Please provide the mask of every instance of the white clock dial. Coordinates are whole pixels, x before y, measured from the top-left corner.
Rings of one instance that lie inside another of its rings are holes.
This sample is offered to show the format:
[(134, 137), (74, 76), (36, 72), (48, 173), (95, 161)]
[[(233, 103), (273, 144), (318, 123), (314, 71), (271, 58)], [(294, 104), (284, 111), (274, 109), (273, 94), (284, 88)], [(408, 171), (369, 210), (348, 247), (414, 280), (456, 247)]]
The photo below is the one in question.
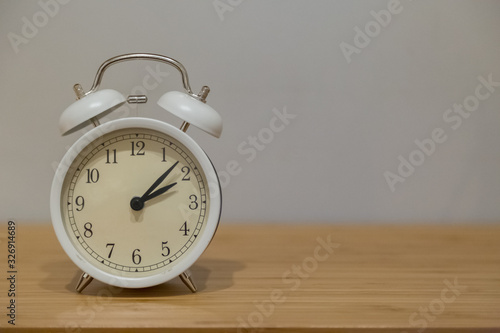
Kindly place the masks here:
[[(220, 196), (218, 185), (214, 186), (215, 171), (205, 154), (185, 134), (166, 124), (153, 121), (130, 118), (115, 122), (115, 126), (87, 144), (82, 149), (76, 148), (72, 156), (64, 156), (69, 166), (57, 171), (64, 175), (52, 190), (59, 193), (59, 210), (62, 228), (55, 227), (58, 232), (58, 236), (66, 251), (72, 253), (80, 267), (91, 275), (112, 284), (108, 278), (113, 277), (127, 280), (132, 287), (157, 284), (161, 279), (166, 279), (165, 272), (179, 274), (193, 263), (207, 246), (215, 231), (220, 213)], [(129, 126), (133, 124), (139, 125), (145, 121), (144, 126)], [(214, 199), (214, 187), (217, 194)]]

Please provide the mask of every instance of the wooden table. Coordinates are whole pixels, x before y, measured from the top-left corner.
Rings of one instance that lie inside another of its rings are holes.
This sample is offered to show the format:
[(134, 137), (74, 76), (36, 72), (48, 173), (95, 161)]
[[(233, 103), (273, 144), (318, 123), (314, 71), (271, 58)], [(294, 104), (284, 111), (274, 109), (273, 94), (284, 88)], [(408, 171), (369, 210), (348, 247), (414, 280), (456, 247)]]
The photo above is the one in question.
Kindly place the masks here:
[[(156, 287), (138, 290), (121, 289), (105, 285), (95, 280), (80, 295), (73, 290), (80, 272), (67, 257), (58, 243), (51, 225), (31, 225), (17, 221), (15, 281), (15, 328), (20, 331), (69, 332), (97, 332), (105, 328), (109, 331), (122, 332), (431, 332), (500, 332), (500, 225), (358, 225), (257, 225), (253, 224), (237, 225), (222, 223), (213, 243), (191, 270), (200, 292), (193, 294), (177, 279)], [(7, 262), (7, 224), (2, 222), (0, 233), (2, 261), (0, 332), (14, 327), (8, 323), (10, 283)]]

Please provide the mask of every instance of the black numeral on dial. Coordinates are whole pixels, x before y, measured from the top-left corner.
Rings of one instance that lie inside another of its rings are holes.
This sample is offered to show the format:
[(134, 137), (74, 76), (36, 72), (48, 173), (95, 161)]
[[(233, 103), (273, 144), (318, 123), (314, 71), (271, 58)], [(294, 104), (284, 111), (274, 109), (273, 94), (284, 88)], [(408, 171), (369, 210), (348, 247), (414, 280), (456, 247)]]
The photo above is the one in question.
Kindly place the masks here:
[(82, 211), (85, 205), (85, 200), (83, 196), (77, 196), (75, 200), (75, 205), (77, 206), (76, 210), (78, 211)]
[(141, 249), (135, 249), (132, 253), (132, 262), (137, 265), (139, 265), (140, 264), (142, 259), (140, 255), (139, 256), (140, 250)]
[(187, 221), (185, 221), (182, 226), (179, 230), (180, 231), (184, 232), (183, 233), (183, 236), (188, 236), (188, 231), (189, 233), (190, 229), (188, 229), (187, 225)]
[(108, 255), (108, 259), (112, 257), (111, 256), (113, 252), (115, 244), (116, 243), (108, 243), (107, 242), (106, 247), (111, 247), (110, 251)]
[(97, 183), (99, 179), (99, 173), (98, 169), (94, 168), (92, 169), (86, 169), (87, 173), (87, 179), (86, 183)]
[(167, 162), (166, 159), (166, 148), (162, 148), (163, 156), (162, 162)]
[(191, 201), (189, 205), (189, 208), (192, 210), (194, 210), (198, 208), (197, 196), (193, 194), (189, 196), (189, 198)]
[(93, 236), (92, 226), (92, 223), (88, 222), (84, 224), (84, 230), (85, 228), (84, 235), (87, 238), (89, 238)]
[(145, 155), (145, 152), (143, 151), (145, 147), (145, 145), (144, 141), (131, 141), (131, 156), (138, 156)]
[(164, 242), (162, 242), (162, 256), (166, 257), (166, 256), (170, 255), (170, 250), (168, 246), (167, 245), (168, 241)]
[(184, 175), (182, 179), (182, 181), (189, 181), (190, 179), (190, 177), (188, 176), (190, 172), (190, 168), (187, 166), (185, 166), (181, 168), (181, 170), (184, 174)]
[(104, 164), (117, 164), (116, 153), (116, 149), (113, 149), (110, 153), (110, 151), (108, 148), (106, 151), (106, 163)]

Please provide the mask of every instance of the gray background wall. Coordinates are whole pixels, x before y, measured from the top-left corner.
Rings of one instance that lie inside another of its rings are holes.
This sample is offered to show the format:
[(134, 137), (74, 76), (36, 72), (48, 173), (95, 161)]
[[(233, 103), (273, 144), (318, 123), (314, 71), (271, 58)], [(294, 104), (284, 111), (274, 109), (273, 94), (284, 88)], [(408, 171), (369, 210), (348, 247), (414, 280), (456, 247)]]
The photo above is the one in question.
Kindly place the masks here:
[[(49, 222), (49, 192), (55, 166), (69, 147), (88, 128), (66, 137), (60, 137), (57, 126), (59, 115), (74, 99), (72, 85), (79, 81), (87, 91), (101, 62), (115, 55), (132, 52), (150, 52), (171, 56), (185, 64), (195, 91), (207, 84), (213, 89), (208, 101), (224, 118), (224, 133), (219, 141), (194, 128), (189, 131), (211, 157), (223, 180), (224, 202), (223, 221), (437, 222), (500, 221), (500, 1), (297, 1), (232, 0), (200, 1), (66, 1), (0, 1), (0, 99), (2, 103), (0, 127), (0, 218)], [(181, 90), (180, 76), (174, 69), (148, 62), (118, 64), (106, 72), (102, 86), (112, 88), (127, 94), (147, 89), (151, 104), (137, 108), (130, 107), (109, 119), (126, 114), (156, 118), (179, 125), (180, 121), (156, 107), (155, 101), (167, 90)], [(283, 122), (276, 115), (287, 113), (289, 118)]]

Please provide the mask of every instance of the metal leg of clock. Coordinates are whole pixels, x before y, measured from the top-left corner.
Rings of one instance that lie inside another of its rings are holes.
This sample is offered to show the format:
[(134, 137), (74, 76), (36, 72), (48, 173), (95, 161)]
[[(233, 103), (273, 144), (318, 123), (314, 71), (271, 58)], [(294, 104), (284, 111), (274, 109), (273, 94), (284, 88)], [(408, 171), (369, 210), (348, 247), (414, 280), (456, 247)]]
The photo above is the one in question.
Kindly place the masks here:
[(191, 278), (191, 273), (188, 271), (186, 271), (179, 275), (179, 277), (184, 284), (194, 293), (198, 290), (197, 289), (192, 279)]
[[(73, 86), (73, 89), (76, 95), (77, 99), (81, 99), (81, 98), (85, 97), (85, 93), (82, 86), (78, 83)], [(95, 127), (99, 126), (100, 124), (100, 123), (97, 117), (91, 117), (90, 120), (94, 126)]]
[[(198, 94), (198, 98), (201, 102), (206, 103), (206, 98), (208, 95), (210, 91), (210, 88), (207, 86), (203, 86), (201, 90)], [(189, 127), (190, 123), (184, 121), (181, 126), (180, 129), (181, 131), (186, 132)]]
[(92, 282), (93, 278), (88, 274), (84, 272), (83, 272), (75, 288), (78, 293), (80, 293)]

